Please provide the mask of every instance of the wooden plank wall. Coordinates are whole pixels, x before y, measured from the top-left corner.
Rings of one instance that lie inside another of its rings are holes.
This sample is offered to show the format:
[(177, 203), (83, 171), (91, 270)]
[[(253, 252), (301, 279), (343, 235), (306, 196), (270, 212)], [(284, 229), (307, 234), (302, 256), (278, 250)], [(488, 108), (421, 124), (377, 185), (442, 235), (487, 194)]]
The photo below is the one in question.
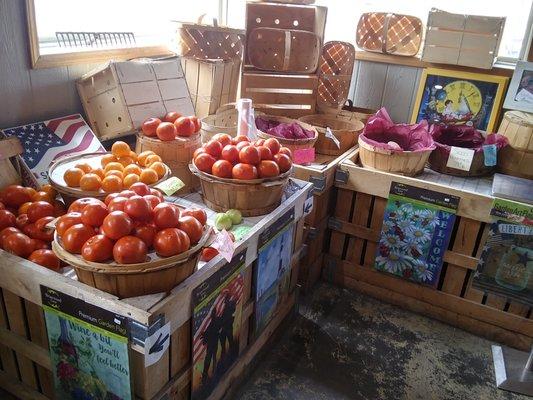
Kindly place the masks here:
[(72, 113), (82, 113), (82, 107), (74, 83), (77, 78), (97, 66), (99, 64), (83, 64), (75, 66), (44, 69), (31, 69), (29, 47), (24, 0), (0, 0), (0, 111), (0, 129), (30, 122), (48, 119)]
[(411, 114), (416, 92), (422, 71), (422, 68), (366, 61), (356, 61), (354, 69), (350, 91), (350, 98), (356, 106), (367, 108), (378, 109), (385, 106), (394, 122), (409, 122)]

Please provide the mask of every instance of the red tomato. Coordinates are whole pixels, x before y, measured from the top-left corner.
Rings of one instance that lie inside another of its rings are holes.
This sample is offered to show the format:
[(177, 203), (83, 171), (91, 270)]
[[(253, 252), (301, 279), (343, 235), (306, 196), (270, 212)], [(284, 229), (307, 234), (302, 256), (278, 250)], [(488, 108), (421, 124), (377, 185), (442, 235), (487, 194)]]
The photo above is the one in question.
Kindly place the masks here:
[(257, 168), (258, 170), (259, 177), (262, 178), (277, 177), (280, 173), (280, 169), (277, 163), (273, 161), (269, 160), (265, 160), (261, 161)]
[(239, 151), (246, 147), (250, 146), (250, 143), (246, 141), (242, 141), (236, 144), (237, 151), (238, 149)]
[(223, 147), (221, 143), (215, 140), (210, 140), (203, 146), (206, 153), (207, 153), (216, 159), (220, 158), (222, 151)]
[(81, 254), (84, 259), (88, 261), (95, 262), (103, 262), (111, 259), (113, 255), (113, 251), (114, 241), (102, 234), (99, 234), (92, 237), (86, 241), (83, 245), (81, 250)]
[(192, 159), (194, 160), (199, 154), (204, 153), (205, 153), (205, 151), (203, 147), (200, 147), (196, 149), (193, 153)]
[(138, 194), (131, 190), (127, 189), (129, 190), (124, 190), (119, 193), (120, 197), (123, 197), (130, 198)]
[(155, 196), (159, 198), (162, 201), (160, 202), (164, 201), (164, 199), (163, 195), (159, 190), (152, 188), (150, 188), (150, 194)]
[(246, 164), (257, 165), (261, 160), (260, 154), (258, 149), (255, 147), (251, 146), (247, 146), (240, 150), (239, 155), (239, 161)]
[(179, 223), (180, 213), (178, 208), (168, 203), (159, 203), (154, 209), (154, 215), (153, 220), (157, 228), (163, 229), (164, 228), (172, 228), (177, 227)]
[(151, 194), (150, 187), (144, 183), (142, 182), (136, 182), (129, 187), (129, 190), (140, 196), (143, 196)]
[(258, 146), (257, 148), (260, 154), (261, 161), (262, 160), (272, 160), (273, 158), (273, 156), (269, 148), (265, 146)]
[(148, 119), (144, 121), (141, 128), (143, 133), (147, 136), (152, 137), (156, 136), (156, 130), (159, 125), (162, 121), (158, 118), (148, 118)]
[(89, 197), (85, 197), (87, 198), (82, 198), (78, 199), (71, 204), (68, 209), (68, 213), (73, 212), (80, 212), (84, 209), (86, 205), (91, 204), (106, 204), (101, 201), (97, 199)]
[(201, 238), (203, 234), (203, 227), (201, 223), (195, 218), (191, 216), (182, 216), (179, 221), (178, 228), (185, 232), (189, 238), (191, 243), (197, 243)]
[(239, 163), (234, 166), (232, 170), (232, 175), (234, 179), (248, 180), (255, 179), (258, 177), (257, 167), (247, 164)]
[(42, 230), (38, 229), (34, 223), (31, 223), (27, 225), (22, 229), (23, 233), (30, 237), (30, 238), (35, 239), (41, 240), (46, 242), (50, 242), (53, 240), (53, 236), (54, 230), (52, 229), (46, 229)]
[(277, 154), (275, 155), (274, 156), (274, 160), (278, 165), (281, 173), (283, 173), (289, 170), (292, 166), (292, 162), (290, 158), (285, 154)]
[(201, 261), (208, 262), (219, 254), (218, 250), (212, 247), (207, 247), (202, 250), (202, 251), (200, 259)]
[(279, 154), (284, 154), (288, 156), (292, 161), (293, 154), (292, 156), (292, 151), (287, 147), (281, 147), (278, 153)]
[(161, 199), (154, 195), (151, 194), (143, 196), (145, 200), (147, 200), (150, 204), (152, 209), (157, 205), (161, 203)]
[(223, 160), (217, 160), (213, 165), (212, 170), (212, 174), (218, 177), (225, 178), (231, 178), (232, 176), (232, 170), (233, 166), (229, 161)]
[(174, 123), (177, 119), (181, 117), (181, 114), (177, 113), (179, 112), (175, 112), (171, 111), (173, 112), (169, 112), (163, 117), (163, 121), (166, 122)]
[(173, 123), (169, 122), (163, 122), (157, 127), (156, 132), (156, 134), (159, 139), (163, 141), (167, 141), (174, 140), (176, 136), (177, 132), (176, 133), (176, 128)]
[(47, 225), (51, 222), (55, 220), (55, 217), (50, 216), (48, 217), (44, 217), (40, 219), (35, 222), (35, 225), (37, 229), (42, 231), (49, 230), (54, 230), (54, 228), (48, 228)]
[(15, 226), (16, 222), (16, 218), (14, 214), (7, 210), (3, 209), (1, 210), (0, 211), (0, 229), (3, 229), (7, 227), (14, 226)]
[(219, 133), (220, 134), (215, 134), (212, 138), (212, 140), (215, 140), (221, 143), (223, 147), (224, 147), (231, 144), (231, 140), (232, 140), (231, 136), (227, 134)]
[(127, 200), (124, 206), (124, 212), (128, 214), (132, 218), (142, 221), (146, 221), (151, 218), (152, 210), (152, 205), (148, 200), (141, 196), (133, 196)]
[(190, 116), (191, 121), (195, 124), (195, 133), (199, 132), (201, 128), (202, 124), (200, 120), (195, 116)]
[(211, 174), (213, 164), (217, 161), (216, 160), (215, 158), (209, 154), (205, 153), (200, 154), (194, 158), (194, 164), (200, 171)]
[(139, 225), (141, 226), (137, 226), (134, 230), (134, 235), (144, 241), (148, 248), (152, 246), (154, 238), (157, 232), (157, 229), (152, 225)]
[(82, 247), (85, 242), (96, 234), (95, 229), (88, 225), (82, 224), (77, 224), (70, 227), (66, 230), (62, 237), (62, 241), (64, 249), (71, 253), (80, 254)]
[(207, 220), (207, 215), (205, 211), (205, 210), (197, 208), (193, 209), (186, 209), (182, 211), (180, 216), (183, 217), (187, 216), (191, 216), (197, 219), (203, 227), (206, 224)]
[(1, 202), (0, 203), (0, 210), (1, 210), (5, 209), (5, 205)]
[(6, 237), (3, 241), (3, 246), (4, 250), (10, 253), (17, 255), (21, 257), (26, 258), (31, 254), (34, 249), (31, 239), (26, 235), (22, 233), (12, 233)]
[(17, 208), (24, 203), (31, 201), (31, 193), (25, 188), (19, 185), (10, 185), (5, 187), (0, 194), (0, 198), (5, 205), (9, 207)]
[(264, 146), (269, 148), (273, 156), (279, 152), (281, 146), (278, 140), (274, 138), (268, 138), (270, 139), (266, 139), (264, 143)]
[(154, 248), (157, 254), (162, 257), (167, 257), (175, 255), (181, 253), (181, 249), (183, 246), (181, 237), (179, 232), (183, 232), (176, 228), (168, 228), (160, 231), (155, 235), (153, 243)]
[(124, 211), (124, 207), (128, 199), (128, 198), (120, 196), (115, 198), (109, 203), (108, 208), (108, 212), (119, 211)]
[(237, 143), (245, 141), (245, 142), (249, 142), (250, 141), (248, 137), (245, 135), (239, 135), (232, 139), (233, 144), (237, 144)]
[(105, 217), (102, 226), (102, 230), (106, 236), (112, 239), (117, 240), (124, 236), (129, 235), (133, 228), (133, 222), (129, 216), (125, 212), (121, 211), (113, 211)]
[(185, 232), (180, 229), (178, 229), (178, 235), (180, 238), (180, 249), (179, 253), (185, 252), (186, 251), (190, 249), (191, 242), (189, 236)]
[(49, 249), (50, 247), (49, 242), (46, 242), (42, 240), (31, 238), (32, 245), (32, 249), (33, 247), (34, 251), (40, 249)]
[(53, 204), (54, 210), (54, 216), (57, 217), (58, 217), (65, 214), (66, 212), (66, 208), (65, 204), (61, 201), (57, 200), (54, 200)]
[(59, 271), (60, 267), (60, 261), (57, 257), (52, 250), (44, 249), (39, 249), (32, 252), (28, 258), (28, 260), (45, 267), (54, 271)]
[(197, 129), (196, 124), (189, 118), (191, 117), (179, 117), (174, 123), (174, 124), (176, 128), (177, 135), (183, 137), (189, 137), (197, 131)]
[(30, 224), (27, 214), (20, 214), (16, 219), (16, 220), (15, 224), (17, 228), (22, 229), (29, 224)]
[(257, 139), (254, 143), (255, 146), (257, 147), (262, 146), (264, 145), (264, 141), (266, 140), (263, 139)]
[(54, 216), (54, 207), (50, 203), (43, 201), (38, 201), (30, 204), (27, 210), (28, 219), (32, 223), (43, 217), (50, 216)]
[(70, 212), (58, 218), (55, 229), (57, 233), (60, 237), (64, 234), (67, 229), (76, 224), (81, 224), (81, 213), (77, 212)]
[(113, 257), (116, 262), (120, 264), (126, 264), (141, 263), (146, 261), (147, 251), (147, 246), (144, 241), (134, 236), (124, 236), (117, 241), (113, 247)]
[(107, 205), (108, 206), (111, 201), (117, 197), (121, 196), (120, 195), (120, 193), (109, 193), (111, 194), (107, 195), (104, 201), (105, 205)]
[(221, 154), (222, 158), (223, 159), (233, 164), (235, 164), (239, 162), (239, 151), (236, 146), (232, 145), (225, 145), (223, 149)]
[(22, 233), (18, 228), (12, 227), (6, 227), (0, 231), (0, 247), (3, 248), (3, 240), (8, 236), (13, 233)]
[(85, 207), (81, 213), (81, 219), (84, 224), (95, 227), (99, 227), (103, 222), (104, 218), (108, 215), (108, 207), (104, 204), (100, 204), (94, 203), (96, 204), (90, 204)]

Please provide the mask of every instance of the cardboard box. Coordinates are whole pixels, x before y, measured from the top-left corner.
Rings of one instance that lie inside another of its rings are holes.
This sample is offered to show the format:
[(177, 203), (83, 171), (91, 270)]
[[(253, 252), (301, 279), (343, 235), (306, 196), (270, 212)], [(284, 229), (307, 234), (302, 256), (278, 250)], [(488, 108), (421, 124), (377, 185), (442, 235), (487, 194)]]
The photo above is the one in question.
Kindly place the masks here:
[(150, 117), (160, 117), (171, 111), (176, 111), (184, 115), (194, 115), (194, 109), (181, 65), (179, 56), (162, 60), (145, 59), (132, 61), (111, 62), (82, 76), (77, 83), (78, 92), (90, 125), (95, 134), (102, 140), (106, 140), (130, 134), (139, 129), (143, 121)]

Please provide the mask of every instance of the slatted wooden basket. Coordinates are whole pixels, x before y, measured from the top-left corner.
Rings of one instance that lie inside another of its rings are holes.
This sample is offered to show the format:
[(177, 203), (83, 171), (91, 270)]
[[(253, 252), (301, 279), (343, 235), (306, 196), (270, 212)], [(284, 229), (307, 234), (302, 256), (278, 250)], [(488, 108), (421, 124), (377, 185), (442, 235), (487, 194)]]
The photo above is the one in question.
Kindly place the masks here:
[(121, 298), (133, 297), (169, 291), (194, 273), (200, 256), (200, 251), (207, 241), (211, 231), (211, 228), (205, 228), (203, 236), (198, 243), (185, 252), (178, 255), (164, 258), (159, 256), (154, 252), (149, 253), (147, 262), (135, 264), (119, 264), (115, 262), (103, 263), (88, 262), (79, 255), (70, 253), (63, 248), (60, 238), (56, 235), (52, 244), (52, 249), (60, 259), (73, 267), (80, 282), (117, 296)]
[(230, 209), (237, 209), (241, 212), (243, 216), (257, 216), (270, 213), (280, 205), (284, 189), (288, 182), (291, 171), (285, 173), (276, 178), (247, 180), (227, 179), (216, 177), (198, 170), (194, 164), (190, 164), (190, 169), (200, 180), (203, 198), (206, 205), (211, 209), (218, 212), (224, 212)]
[(188, 166), (192, 158), (194, 151), (201, 146), (201, 134), (196, 134), (187, 138), (183, 137), (179, 137), (171, 141), (162, 141), (157, 138), (148, 137), (137, 131), (136, 152), (139, 153), (145, 151), (150, 150), (159, 155), (164, 163), (170, 168), (172, 176), (178, 177), (186, 185), (175, 194), (189, 193), (197, 188), (199, 183), (195, 176), (190, 173)]
[(318, 108), (319, 113), (334, 115), (336, 118), (349, 121), (352, 120), (358, 120), (366, 124), (367, 120), (378, 111), (373, 109), (358, 107), (354, 106), (352, 100), (348, 99), (342, 107), (335, 108), (322, 105), (319, 105)]
[(502, 149), (498, 159), (498, 165), (500, 170), (507, 174), (524, 178), (533, 179), (533, 115), (518, 111), (509, 111), (504, 114), (503, 120), (497, 132), (505, 136), (509, 141), (509, 145)]
[(323, 46), (319, 64), (319, 76), (317, 104), (319, 108), (323, 106), (327, 107), (340, 108), (348, 98), (355, 58), (355, 51), (354, 46), (346, 42), (332, 41), (327, 43)]
[[(317, 153), (337, 156), (342, 154), (357, 144), (359, 133), (364, 129), (364, 124), (356, 119), (349, 121), (345, 121), (334, 117), (336, 116), (325, 114), (316, 114), (298, 118), (299, 120), (315, 127), (318, 133), (318, 138), (314, 146)], [(332, 133), (339, 141), (339, 147), (330, 139), (326, 135), (326, 128), (329, 127)]]
[(274, 138), (278, 140), (282, 146), (287, 147), (294, 152), (295, 150), (311, 148), (313, 147), (318, 138), (318, 132), (315, 127), (305, 122), (285, 117), (269, 115), (264, 115), (263, 118), (270, 120), (277, 121), (281, 123), (289, 123), (289, 124), (294, 122), (300, 125), (307, 130), (313, 131), (315, 134), (313, 138), (302, 139), (294, 140), (282, 138), (275, 136), (269, 134), (258, 130), (258, 137), (265, 139)]

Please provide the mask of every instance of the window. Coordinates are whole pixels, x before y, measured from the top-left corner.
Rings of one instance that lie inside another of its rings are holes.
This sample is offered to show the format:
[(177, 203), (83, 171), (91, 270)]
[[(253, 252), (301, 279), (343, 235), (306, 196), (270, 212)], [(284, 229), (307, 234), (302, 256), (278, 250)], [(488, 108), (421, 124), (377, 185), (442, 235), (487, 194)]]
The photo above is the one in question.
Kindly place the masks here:
[(219, 18), (219, 13), (221, 0), (198, 0), (185, 2), (174, 0), (153, 0), (149, 1), (131, 0), (92, 0), (88, 1), (72, 0), (27, 0), (33, 64), (38, 67), (87, 62), (105, 61), (110, 58), (130, 58), (140, 56), (168, 54), (174, 43), (176, 25), (172, 21), (196, 22), (200, 15), (207, 14), (210, 21), (214, 17)]

